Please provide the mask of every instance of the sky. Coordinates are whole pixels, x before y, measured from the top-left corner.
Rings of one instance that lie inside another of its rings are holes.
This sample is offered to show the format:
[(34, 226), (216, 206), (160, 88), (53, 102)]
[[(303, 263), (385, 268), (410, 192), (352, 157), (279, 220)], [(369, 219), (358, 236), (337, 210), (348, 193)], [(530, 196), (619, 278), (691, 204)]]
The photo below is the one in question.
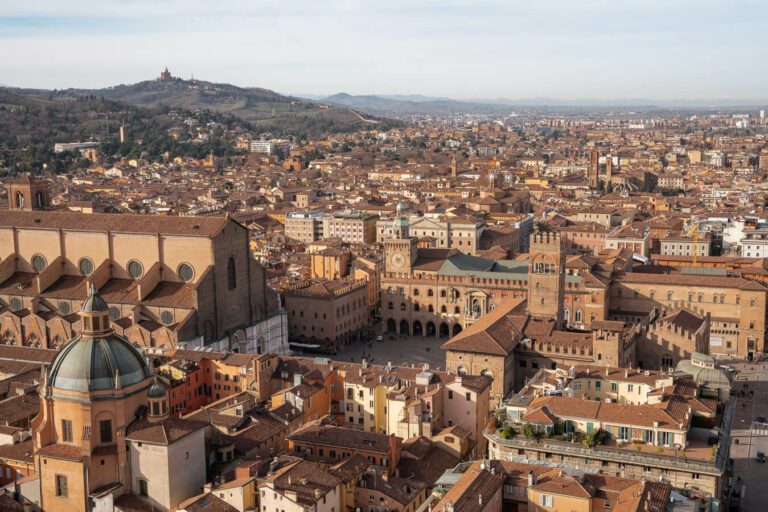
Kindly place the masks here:
[(286, 94), (418, 94), (466, 99), (551, 97), (565, 99), (768, 99), (768, 0), (219, 0), (0, 0), (0, 84), (22, 87), (55, 88), (79, 87), (95, 88), (156, 78), (165, 65), (176, 76), (273, 89)]

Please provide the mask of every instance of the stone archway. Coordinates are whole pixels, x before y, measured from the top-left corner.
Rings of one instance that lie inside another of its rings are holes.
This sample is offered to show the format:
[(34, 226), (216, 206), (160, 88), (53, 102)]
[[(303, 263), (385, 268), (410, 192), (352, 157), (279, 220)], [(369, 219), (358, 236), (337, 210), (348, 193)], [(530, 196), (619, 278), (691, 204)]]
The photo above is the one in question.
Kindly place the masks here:
[(421, 322), (419, 320), (415, 320), (413, 323), (413, 335), (416, 336), (423, 336), (423, 330)]
[(400, 325), (400, 334), (408, 335), (410, 332), (409, 323), (405, 320), (401, 320)]
[(455, 324), (453, 327), (453, 336), (455, 336), (458, 334), (462, 331), (462, 326), (459, 324)]
[(432, 321), (428, 321), (426, 325), (425, 334), (427, 336), (435, 336), (436, 332), (436, 328), (434, 323)]
[(397, 329), (396, 323), (394, 319), (391, 318), (387, 320), (387, 332), (391, 333), (395, 333)]
[(450, 331), (449, 327), (447, 323), (441, 323), (440, 326), (439, 335), (441, 338), (445, 337), (449, 337)]

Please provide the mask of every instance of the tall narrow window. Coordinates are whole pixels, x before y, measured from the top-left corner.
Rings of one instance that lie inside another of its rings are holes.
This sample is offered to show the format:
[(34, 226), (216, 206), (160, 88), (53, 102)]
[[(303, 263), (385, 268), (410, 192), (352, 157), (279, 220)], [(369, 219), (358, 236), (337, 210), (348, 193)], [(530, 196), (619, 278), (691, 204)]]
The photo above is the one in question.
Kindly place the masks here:
[(68, 496), (67, 481), (67, 477), (63, 475), (55, 475), (55, 492), (57, 497), (67, 498)]
[(107, 444), (112, 443), (113, 438), (112, 435), (112, 427), (111, 420), (102, 420), (99, 422), (100, 430), (100, 439), (102, 444)]
[(236, 270), (234, 258), (230, 256), (228, 263), (227, 271), (228, 273), (228, 287), (230, 291), (236, 288)]
[(63, 442), (73, 442), (73, 437), (72, 420), (62, 420), (62, 438)]

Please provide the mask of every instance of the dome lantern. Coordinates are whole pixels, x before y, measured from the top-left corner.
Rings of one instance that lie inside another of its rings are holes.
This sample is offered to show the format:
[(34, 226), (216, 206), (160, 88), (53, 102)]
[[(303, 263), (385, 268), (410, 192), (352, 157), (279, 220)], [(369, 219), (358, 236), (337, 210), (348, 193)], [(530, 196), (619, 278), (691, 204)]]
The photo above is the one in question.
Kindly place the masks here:
[(112, 331), (109, 314), (109, 308), (107, 304), (98, 294), (91, 283), (88, 296), (83, 302), (79, 314), (82, 325), (82, 334), (84, 338), (90, 339), (111, 334)]

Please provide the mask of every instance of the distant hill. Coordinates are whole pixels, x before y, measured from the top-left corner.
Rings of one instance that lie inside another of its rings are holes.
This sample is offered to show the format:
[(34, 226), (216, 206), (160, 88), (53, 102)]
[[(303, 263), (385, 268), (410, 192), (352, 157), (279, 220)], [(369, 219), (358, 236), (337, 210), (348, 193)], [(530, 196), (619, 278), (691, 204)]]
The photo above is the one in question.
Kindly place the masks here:
[(137, 106), (165, 105), (169, 107), (190, 110), (204, 109), (233, 115), (250, 123), (254, 129), (290, 134), (314, 136), (326, 132), (341, 132), (352, 131), (381, 121), (377, 119), (369, 119), (345, 106), (335, 107), (281, 95), (270, 90), (259, 88), (243, 88), (228, 84), (215, 83), (198, 80), (187, 80), (174, 78), (167, 80), (154, 80), (93, 90), (83, 89), (70, 89), (70, 94), (84, 96), (95, 95)]
[(84, 140), (105, 135), (115, 130), (119, 122), (118, 118), (108, 119), (104, 113), (109, 112), (120, 112), (123, 119), (144, 118), (152, 117), (152, 114), (119, 102), (99, 97), (80, 97), (64, 96), (51, 91), (42, 91), (0, 88), (0, 145), (11, 147), (41, 144), (51, 147), (54, 142)]
[(325, 103), (338, 106), (345, 106), (375, 115), (438, 114), (465, 113), (471, 112), (482, 113), (499, 113), (510, 110), (506, 105), (499, 105), (463, 102), (450, 99), (433, 99), (429, 97), (415, 97), (419, 100), (404, 98), (414, 98), (414, 96), (407, 96), (387, 97), (371, 95), (362, 95), (356, 96), (345, 93), (341, 93), (321, 99)]

